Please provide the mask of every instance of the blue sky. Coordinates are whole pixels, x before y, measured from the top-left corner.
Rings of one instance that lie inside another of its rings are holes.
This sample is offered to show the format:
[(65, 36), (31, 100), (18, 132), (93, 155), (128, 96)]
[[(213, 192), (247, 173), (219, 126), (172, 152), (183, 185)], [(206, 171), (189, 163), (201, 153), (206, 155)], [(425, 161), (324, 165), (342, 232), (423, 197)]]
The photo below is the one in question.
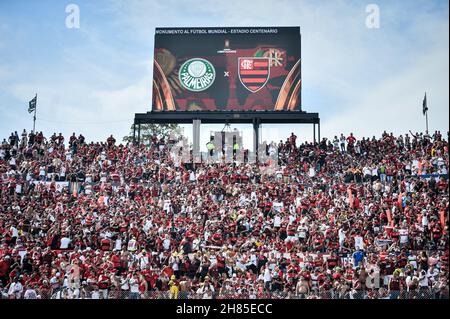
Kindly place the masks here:
[[(449, 30), (448, 1), (441, 0), (405, 1), (308, 1), (283, 0), (265, 1), (220, 0), (200, 1), (187, 0), (143, 1), (136, 0), (120, 1), (0, 0), (0, 138), (7, 137), (12, 130), (31, 129), (33, 117), (27, 113), (27, 102), (38, 92), (38, 114), (37, 129), (49, 134), (57, 131), (67, 135), (81, 132), (90, 140), (103, 140), (111, 133), (120, 138), (128, 132), (134, 113), (148, 111), (151, 106), (151, 89), (154, 27), (198, 26), (300, 26), (302, 35), (303, 110), (320, 113), (322, 122), (322, 136), (331, 137), (336, 134), (353, 132), (357, 136), (378, 136), (385, 130), (397, 134), (425, 129), (424, 118), (421, 113), (421, 101), (426, 90), (429, 101), (430, 130), (448, 131), (449, 99)], [(281, 139), (295, 130), (301, 140), (311, 139), (312, 131), (310, 126), (264, 126), (263, 138)], [(376, 3), (380, 9), (380, 29), (368, 29), (365, 24), (366, 5)], [(70, 2), (80, 7), (80, 29), (67, 29), (65, 23), (67, 14), (64, 9)], [(209, 131), (223, 127), (203, 125), (202, 132), (206, 138)], [(236, 126), (240, 129), (251, 139), (250, 126)]]

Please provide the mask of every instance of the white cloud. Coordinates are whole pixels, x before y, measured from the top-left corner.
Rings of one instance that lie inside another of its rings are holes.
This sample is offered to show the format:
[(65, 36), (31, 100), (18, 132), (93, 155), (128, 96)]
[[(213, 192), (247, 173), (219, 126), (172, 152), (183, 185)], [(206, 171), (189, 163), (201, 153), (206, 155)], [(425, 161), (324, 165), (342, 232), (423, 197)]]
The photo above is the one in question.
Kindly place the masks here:
[[(73, 132), (84, 134), (89, 141), (103, 140), (110, 134), (114, 134), (120, 141), (124, 135), (128, 134), (135, 113), (141, 111), (147, 105), (148, 110), (150, 103), (148, 78), (143, 78), (138, 82), (113, 90), (91, 90), (86, 86), (73, 86), (68, 90), (69, 86), (54, 84), (47, 86), (39, 85), (37, 126), (39, 130), (45, 128), (48, 134), (54, 131), (63, 133), (67, 135)], [(15, 97), (23, 102), (23, 109), (19, 112), (26, 114), (26, 105), (30, 98), (29, 93), (37, 87), (33, 84), (14, 85), (8, 88)], [(17, 109), (4, 110), (9, 116), (13, 116), (17, 113)]]
[(409, 129), (416, 131), (425, 131), (425, 118), (422, 114), (422, 100), (426, 89), (429, 108), (430, 131), (435, 130), (448, 130), (449, 101), (448, 92), (448, 56), (443, 52), (435, 52), (416, 61), (414, 66), (407, 68), (399, 74), (383, 81), (374, 86), (369, 94), (357, 95), (352, 105), (346, 105), (340, 114), (327, 119), (323, 124), (324, 135), (331, 136), (342, 131), (348, 133), (353, 130), (360, 136), (379, 136), (385, 130), (399, 134), (407, 133)]
[(11, 70), (8, 66), (4, 65), (0, 65), (0, 82), (1, 80), (6, 78), (11, 74)]

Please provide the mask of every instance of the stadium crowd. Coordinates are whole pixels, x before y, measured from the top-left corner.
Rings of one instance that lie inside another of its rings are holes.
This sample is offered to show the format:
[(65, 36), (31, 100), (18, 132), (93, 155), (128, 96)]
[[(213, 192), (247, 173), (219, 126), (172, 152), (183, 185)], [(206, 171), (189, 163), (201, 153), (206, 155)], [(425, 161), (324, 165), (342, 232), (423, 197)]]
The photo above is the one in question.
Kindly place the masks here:
[(118, 144), (112, 135), (103, 143), (87, 143), (83, 136), (74, 134), (67, 140), (59, 133), (46, 138), (42, 133), (29, 133), (24, 130), (20, 135), (16, 132), (2, 142), (0, 149), (0, 298), (48, 299), (81, 298), (344, 298), (448, 298), (448, 170), (449, 164), (448, 135), (420, 133), (395, 136), (384, 132), (381, 138), (360, 138), (342, 135), (315, 144), (306, 142), (299, 145), (294, 133), (285, 141), (271, 144), (267, 149), (277, 148), (278, 168), (273, 174), (262, 168), (268, 163), (227, 163), (217, 164), (175, 162), (168, 152), (173, 141), (154, 136), (148, 144)]

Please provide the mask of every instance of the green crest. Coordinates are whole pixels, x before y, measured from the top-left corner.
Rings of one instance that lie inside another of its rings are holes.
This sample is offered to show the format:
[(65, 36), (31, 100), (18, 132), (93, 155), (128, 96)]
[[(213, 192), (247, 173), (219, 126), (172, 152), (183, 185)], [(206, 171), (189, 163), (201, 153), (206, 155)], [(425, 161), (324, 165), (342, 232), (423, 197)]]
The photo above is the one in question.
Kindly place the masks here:
[(183, 63), (179, 71), (179, 79), (182, 86), (187, 90), (197, 92), (205, 90), (210, 87), (213, 83), (215, 79), (216, 73), (214, 68), (212, 64), (207, 60), (200, 58), (192, 58)]

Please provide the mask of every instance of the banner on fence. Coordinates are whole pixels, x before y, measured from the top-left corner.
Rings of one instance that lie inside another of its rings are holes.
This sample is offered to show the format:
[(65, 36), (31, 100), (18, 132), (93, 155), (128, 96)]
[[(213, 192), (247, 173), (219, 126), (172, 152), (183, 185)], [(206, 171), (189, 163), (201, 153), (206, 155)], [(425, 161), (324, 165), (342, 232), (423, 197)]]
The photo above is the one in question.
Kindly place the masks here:
[(67, 181), (60, 182), (42, 181), (34, 181), (33, 183), (36, 185), (43, 185), (48, 189), (55, 187), (56, 191), (61, 192), (65, 187), (69, 187), (69, 182)]

